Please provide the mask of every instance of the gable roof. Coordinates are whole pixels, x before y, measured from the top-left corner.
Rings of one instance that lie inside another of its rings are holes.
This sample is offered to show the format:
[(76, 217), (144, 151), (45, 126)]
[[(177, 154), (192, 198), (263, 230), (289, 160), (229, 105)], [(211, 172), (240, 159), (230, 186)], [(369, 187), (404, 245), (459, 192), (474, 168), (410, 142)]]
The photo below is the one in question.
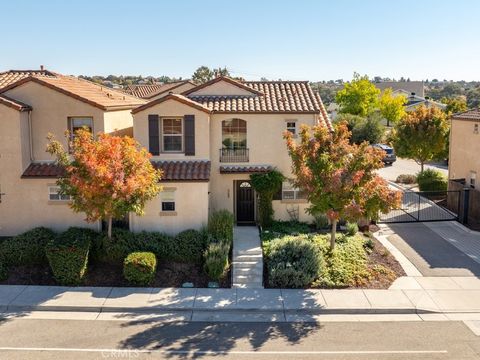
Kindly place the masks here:
[(145, 99), (150, 99), (155, 96), (159, 95), (168, 91), (171, 91), (177, 88), (186, 84), (190, 84), (195, 87), (195, 84), (189, 80), (181, 80), (183, 81), (178, 81), (160, 84), (144, 84), (128, 85), (124, 91), (130, 95)]
[(188, 106), (195, 108), (198, 110), (203, 111), (207, 113), (211, 112), (209, 108), (202, 105), (180, 94), (169, 94), (167, 96), (153, 100), (132, 110), (132, 114), (134, 114), (144, 110), (161, 103), (166, 101), (171, 100), (177, 101)]
[(46, 70), (7, 70), (9, 71), (0, 72), (0, 89), (1, 89), (7, 86), (30, 76), (34, 76), (41, 77), (39, 76), (48, 77), (54, 77), (58, 75), (53, 72)]
[(463, 120), (469, 120), (476, 121), (480, 121), (480, 108), (476, 108), (474, 109), (468, 110), (463, 112), (454, 114), (452, 117), (452, 119)]
[(218, 82), (225, 82), (252, 93), (252, 95), (263, 95), (261, 92), (250, 87), (239, 81), (230, 78), (225, 76), (219, 76), (209, 81), (199, 85), (182, 93), (184, 95), (188, 95), (198, 91), (199, 90), (210, 86)]
[(424, 85), (423, 81), (387, 81), (383, 82), (374, 83), (375, 86), (382, 91), (390, 87), (394, 91), (399, 90), (403, 90), (409, 94), (414, 93), (419, 96), (424, 97)]
[(12, 99), (6, 96), (0, 94), (0, 104), (2, 104), (12, 108), (19, 111), (25, 111), (32, 110), (31, 106), (28, 105), (19, 101)]
[(116, 90), (82, 79), (72, 76), (68, 76), (56, 74), (53, 76), (38, 76), (34, 75), (23, 78), (1, 89), (0, 93), (3, 93), (28, 82), (34, 82), (52, 89), (106, 111), (115, 110), (130, 109), (145, 103), (145, 101)]

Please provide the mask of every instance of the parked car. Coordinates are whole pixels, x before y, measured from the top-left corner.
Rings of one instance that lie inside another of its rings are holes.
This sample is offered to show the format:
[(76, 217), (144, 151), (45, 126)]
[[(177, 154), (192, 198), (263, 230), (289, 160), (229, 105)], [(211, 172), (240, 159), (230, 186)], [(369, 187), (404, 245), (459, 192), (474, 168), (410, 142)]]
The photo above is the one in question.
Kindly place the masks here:
[(382, 160), (386, 165), (389, 164), (389, 165), (394, 164), (392, 163), (396, 161), (396, 156), (395, 152), (393, 148), (387, 145), (383, 144), (376, 144), (372, 145), (372, 146), (380, 149), (386, 152), (386, 154), (384, 158)]

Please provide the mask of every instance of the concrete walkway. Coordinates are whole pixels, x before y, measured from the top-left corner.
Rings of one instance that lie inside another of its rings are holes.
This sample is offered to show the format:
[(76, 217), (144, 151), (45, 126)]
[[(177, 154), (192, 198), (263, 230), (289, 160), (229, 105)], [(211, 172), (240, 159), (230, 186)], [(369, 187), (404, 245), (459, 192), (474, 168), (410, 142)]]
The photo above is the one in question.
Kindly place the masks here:
[(253, 226), (234, 227), (232, 274), (232, 287), (236, 288), (263, 289), (263, 256), (258, 228)]

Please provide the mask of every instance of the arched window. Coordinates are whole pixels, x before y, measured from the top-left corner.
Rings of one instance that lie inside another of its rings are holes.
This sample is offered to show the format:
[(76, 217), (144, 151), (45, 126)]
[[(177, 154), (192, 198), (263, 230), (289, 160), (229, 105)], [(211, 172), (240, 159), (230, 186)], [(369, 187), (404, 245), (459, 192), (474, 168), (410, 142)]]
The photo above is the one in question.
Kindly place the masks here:
[(232, 149), (243, 149), (247, 148), (247, 125), (245, 120), (239, 119), (231, 119), (227, 120), (222, 120), (222, 144), (223, 148)]

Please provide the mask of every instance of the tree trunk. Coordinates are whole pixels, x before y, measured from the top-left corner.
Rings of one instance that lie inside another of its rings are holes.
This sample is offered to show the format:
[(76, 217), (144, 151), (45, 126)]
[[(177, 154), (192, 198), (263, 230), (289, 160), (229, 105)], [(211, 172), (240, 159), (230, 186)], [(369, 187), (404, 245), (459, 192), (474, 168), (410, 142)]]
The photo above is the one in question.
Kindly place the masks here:
[(108, 219), (108, 238), (111, 239), (112, 235), (112, 219), (111, 215)]
[(336, 232), (337, 224), (338, 220), (335, 219), (331, 221), (332, 225), (331, 232), (330, 246), (330, 250), (334, 250), (336, 238)]
[(424, 170), (424, 163), (422, 160), (420, 164), (421, 168), (421, 174)]

